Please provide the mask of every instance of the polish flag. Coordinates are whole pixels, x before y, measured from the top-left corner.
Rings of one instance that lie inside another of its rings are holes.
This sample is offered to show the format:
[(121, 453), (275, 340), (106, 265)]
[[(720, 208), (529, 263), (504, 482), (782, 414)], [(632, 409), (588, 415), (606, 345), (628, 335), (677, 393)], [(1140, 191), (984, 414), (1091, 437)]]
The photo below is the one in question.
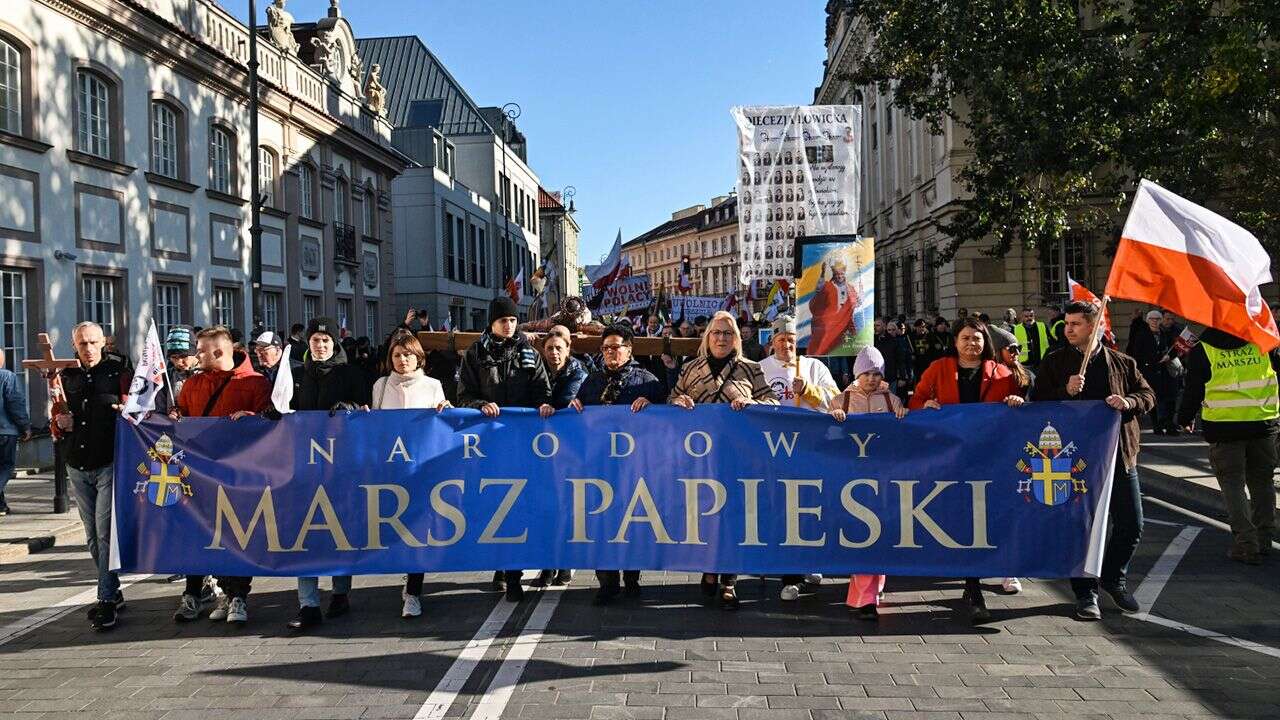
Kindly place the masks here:
[(519, 295), (524, 291), (524, 286), (523, 269), (521, 269), (515, 278), (510, 279), (507, 283), (505, 288), (508, 294), (514, 302), (519, 303), (520, 300)]
[[(1086, 287), (1076, 281), (1068, 275), (1070, 300), (1090, 303), (1095, 307), (1103, 307), (1102, 300)], [(1115, 347), (1115, 341), (1109, 314), (1109, 310), (1104, 310), (1102, 321), (1103, 340), (1111, 347)]]
[(1106, 288), (1107, 295), (1143, 302), (1168, 309), (1189, 320), (1215, 328), (1257, 344), (1265, 353), (1280, 345), (1280, 335), (1270, 309), (1262, 297), (1260, 286), (1271, 281), (1269, 257), (1253, 234), (1226, 219), (1146, 180), (1141, 181), (1123, 231)]

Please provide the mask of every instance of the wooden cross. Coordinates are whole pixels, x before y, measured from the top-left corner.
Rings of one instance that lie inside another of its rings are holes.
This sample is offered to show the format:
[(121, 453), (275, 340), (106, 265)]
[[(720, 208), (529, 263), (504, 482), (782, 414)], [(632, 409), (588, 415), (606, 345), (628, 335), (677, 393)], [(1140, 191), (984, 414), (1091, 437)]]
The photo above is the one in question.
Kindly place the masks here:
[(51, 405), (50, 412), (51, 419), (61, 412), (65, 412), (65, 398), (62, 391), (60, 376), (60, 371), (69, 368), (77, 368), (81, 366), (80, 360), (76, 358), (66, 359), (59, 359), (54, 356), (52, 344), (47, 333), (39, 333), (37, 339), (43, 358), (38, 360), (29, 359), (22, 362), (24, 368), (37, 370), (46, 380), (48, 391), (48, 397)]

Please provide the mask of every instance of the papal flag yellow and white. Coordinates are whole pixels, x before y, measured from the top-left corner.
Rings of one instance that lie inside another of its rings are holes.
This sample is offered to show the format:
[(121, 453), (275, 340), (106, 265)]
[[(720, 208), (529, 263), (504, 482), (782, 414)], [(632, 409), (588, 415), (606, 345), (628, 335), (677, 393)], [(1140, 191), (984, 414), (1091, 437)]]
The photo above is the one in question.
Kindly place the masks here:
[(1189, 320), (1221, 330), (1254, 343), (1266, 352), (1280, 345), (1280, 335), (1270, 308), (1262, 297), (1261, 286), (1272, 281), (1269, 256), (1253, 234), (1225, 218), (1147, 180), (1141, 180), (1123, 230), (1105, 292), (1109, 296), (1149, 303), (1169, 310)]

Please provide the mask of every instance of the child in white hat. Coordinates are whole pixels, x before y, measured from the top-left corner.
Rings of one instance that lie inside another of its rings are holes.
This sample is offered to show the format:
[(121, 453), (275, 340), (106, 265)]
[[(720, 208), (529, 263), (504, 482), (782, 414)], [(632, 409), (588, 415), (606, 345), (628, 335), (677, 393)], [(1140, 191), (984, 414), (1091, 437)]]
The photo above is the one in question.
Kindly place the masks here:
[[(884, 360), (882, 354), (873, 346), (868, 345), (857, 355), (854, 365), (855, 380), (845, 391), (832, 400), (830, 413), (838, 422), (844, 422), (848, 415), (867, 413), (891, 412), (901, 419), (908, 411), (883, 379)], [(879, 598), (883, 591), (886, 579), (884, 575), (859, 574), (851, 576), (845, 605), (853, 609), (860, 620), (877, 621)]]

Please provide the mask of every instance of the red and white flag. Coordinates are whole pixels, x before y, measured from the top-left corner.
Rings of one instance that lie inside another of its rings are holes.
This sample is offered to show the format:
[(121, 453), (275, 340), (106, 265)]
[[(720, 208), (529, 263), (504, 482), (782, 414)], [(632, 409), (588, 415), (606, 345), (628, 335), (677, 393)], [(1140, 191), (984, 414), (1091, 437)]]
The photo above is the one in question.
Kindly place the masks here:
[(524, 286), (523, 270), (522, 268), (515, 278), (510, 279), (506, 285), (506, 290), (508, 294), (514, 302), (519, 303), (520, 299), (519, 295), (523, 292)]
[(1260, 286), (1271, 281), (1270, 259), (1255, 236), (1230, 221), (1147, 180), (1141, 181), (1123, 231), (1106, 288), (1107, 295), (1153, 304), (1168, 309), (1189, 320), (1215, 328), (1257, 344), (1265, 353), (1280, 345), (1280, 334), (1270, 309), (1262, 297)]
[[(1070, 300), (1090, 303), (1095, 307), (1102, 307), (1102, 300), (1086, 287), (1076, 281), (1068, 275)], [(1110, 346), (1115, 347), (1115, 339), (1108, 310), (1104, 310), (1101, 327), (1103, 340)]]

